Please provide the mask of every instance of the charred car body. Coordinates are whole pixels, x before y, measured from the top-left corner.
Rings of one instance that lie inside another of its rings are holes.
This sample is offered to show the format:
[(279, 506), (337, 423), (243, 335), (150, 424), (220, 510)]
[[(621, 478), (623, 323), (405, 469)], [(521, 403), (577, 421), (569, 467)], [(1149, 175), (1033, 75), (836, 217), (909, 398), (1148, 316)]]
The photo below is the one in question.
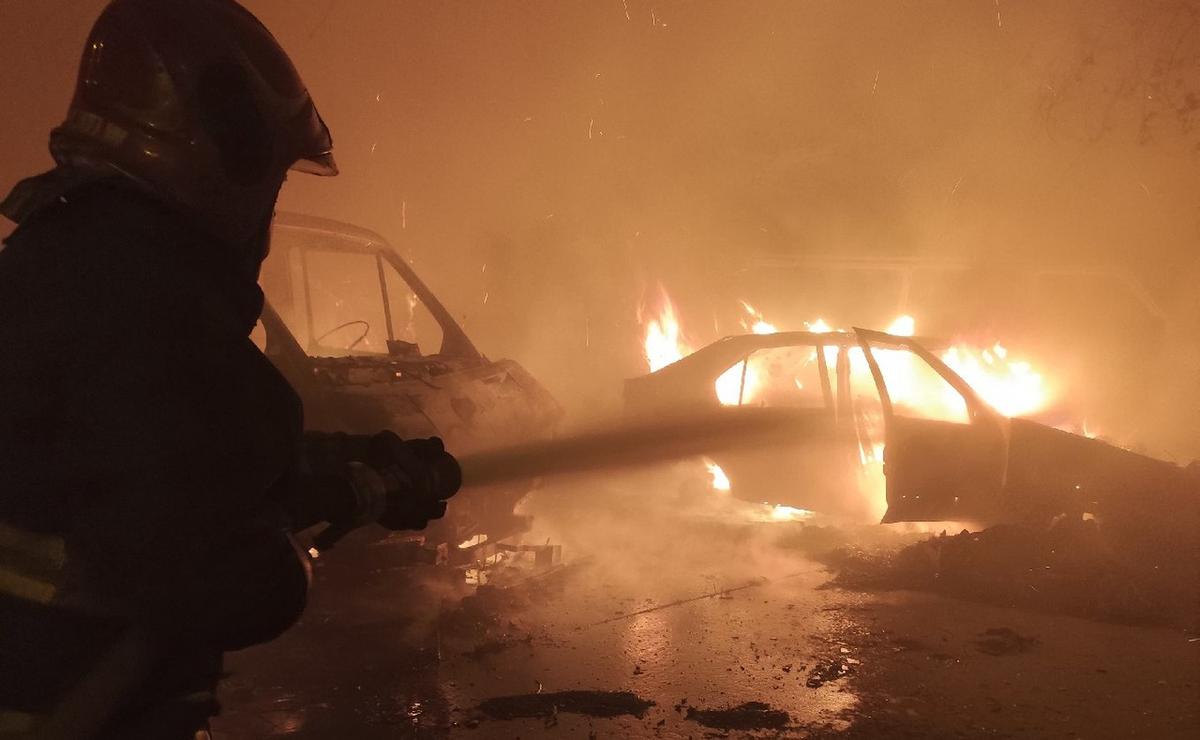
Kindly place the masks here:
[[(364, 434), (387, 428), (404, 438), (440, 436), (454, 453), (550, 436), (561, 412), (553, 398), (525, 369), (512, 360), (490, 360), (476, 349), (462, 328), (408, 264), (379, 234), (347, 224), (301, 215), (279, 214), (275, 220), (270, 254), (259, 277), (267, 299), (254, 339), (303, 398), (306, 429)], [(529, 481), (496, 487), (466, 490), (456, 496), (445, 517), (424, 531), (425, 560), (438, 554), (454, 563), (468, 563), (478, 555), (477, 547), (460, 544), (493, 542), (526, 529), (528, 520), (514, 514), (514, 505), (531, 489)]]
[(1200, 476), (1179, 466), (1022, 418), (1007, 418), (983, 401), (965, 380), (930, 350), (936, 342), (863, 329), (844, 332), (786, 332), (726, 337), (654, 373), (625, 381), (625, 400), (632, 413), (663, 413), (706, 406), (791, 406), (811, 415), (811, 424), (793, 450), (712, 454), (738, 497), (828, 512), (843, 511), (854, 498), (846, 494), (872, 462), (883, 462), (887, 507), (882, 521), (959, 521), (989, 524), (1010, 521), (1047, 521), (1059, 515), (1094, 515), (1130, 530), (1147, 521), (1146, 512), (1158, 512), (1149, 526), (1160, 527), (1165, 513), (1184, 529), (1195, 526), (1200, 495)]

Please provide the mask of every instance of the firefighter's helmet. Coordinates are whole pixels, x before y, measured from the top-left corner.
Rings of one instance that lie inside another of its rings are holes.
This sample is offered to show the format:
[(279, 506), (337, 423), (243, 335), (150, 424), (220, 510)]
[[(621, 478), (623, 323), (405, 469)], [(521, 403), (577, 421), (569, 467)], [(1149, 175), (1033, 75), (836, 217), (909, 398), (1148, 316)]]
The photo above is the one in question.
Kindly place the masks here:
[(260, 21), (233, 0), (113, 0), (102, 13), (89, 36), (82, 58), (77, 85), (66, 121), (51, 133), (50, 152), (60, 164), (115, 170), (198, 216), (219, 235), (234, 239), (248, 236), (262, 226), (265, 207), (267, 216), (288, 168), (323, 175), (336, 175), (331, 136), (287, 54)]

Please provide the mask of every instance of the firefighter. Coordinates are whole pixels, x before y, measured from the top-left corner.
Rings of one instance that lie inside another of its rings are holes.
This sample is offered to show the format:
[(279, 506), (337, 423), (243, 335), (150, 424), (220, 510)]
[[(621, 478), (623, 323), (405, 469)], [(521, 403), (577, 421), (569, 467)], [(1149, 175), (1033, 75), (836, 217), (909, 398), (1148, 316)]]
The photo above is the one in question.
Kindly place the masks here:
[(278, 193), (289, 170), (335, 176), (330, 135), (287, 55), (257, 19), (232, 0), (113, 0), (101, 14), (86, 43), (74, 97), (65, 122), (50, 134), (54, 170), (19, 183), (0, 208), (18, 226), (0, 249), (0, 723), (0, 736), (190, 738), (207, 725), (223, 652), (273, 638), (293, 623), (305, 605), (310, 572), (290, 533), (323, 520), (345, 529), (378, 519), (388, 527), (418, 529), (441, 514), (459, 484), (457, 465), (436, 439), (404, 442), (393, 436), (303, 435), (299, 397), (248, 338), (264, 302), (257, 281)]

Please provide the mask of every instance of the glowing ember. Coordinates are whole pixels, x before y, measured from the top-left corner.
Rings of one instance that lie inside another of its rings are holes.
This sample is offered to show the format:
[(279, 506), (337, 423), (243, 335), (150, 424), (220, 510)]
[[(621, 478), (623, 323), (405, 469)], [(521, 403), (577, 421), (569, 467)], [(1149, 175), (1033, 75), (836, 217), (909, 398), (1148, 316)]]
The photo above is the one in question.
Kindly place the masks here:
[(721, 491), (731, 491), (731, 486), (730, 481), (721, 467), (711, 460), (706, 459), (704, 463), (711, 477), (711, 486), (714, 490)]
[(488, 539), (487, 534), (478, 534), (471, 538), (462, 542), (458, 546), (459, 549), (466, 549), (484, 544)]

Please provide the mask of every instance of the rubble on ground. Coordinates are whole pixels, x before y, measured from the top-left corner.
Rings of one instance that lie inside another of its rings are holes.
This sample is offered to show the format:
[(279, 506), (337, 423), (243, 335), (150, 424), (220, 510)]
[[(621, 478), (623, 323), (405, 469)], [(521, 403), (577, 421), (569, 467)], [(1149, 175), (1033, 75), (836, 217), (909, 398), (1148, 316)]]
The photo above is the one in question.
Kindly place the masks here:
[(1062, 520), (1049, 527), (998, 525), (979, 532), (942, 533), (898, 550), (870, 550), (847, 544), (828, 553), (823, 559), (838, 571), (834, 585), (867, 590), (890, 589), (926, 590), (1003, 605), (1036, 609), (1120, 622), (1195, 626), (1200, 585), (1197, 579), (1197, 543), (1174, 543), (1172, 549), (1158, 545), (1138, 548), (1125, 543), (1115, 547), (1094, 520)]
[(685, 718), (707, 727), (724, 730), (739, 730), (782, 729), (790, 723), (790, 716), (786, 711), (774, 709), (766, 703), (754, 701), (745, 703), (728, 709), (701, 709), (693, 707), (686, 707)]

